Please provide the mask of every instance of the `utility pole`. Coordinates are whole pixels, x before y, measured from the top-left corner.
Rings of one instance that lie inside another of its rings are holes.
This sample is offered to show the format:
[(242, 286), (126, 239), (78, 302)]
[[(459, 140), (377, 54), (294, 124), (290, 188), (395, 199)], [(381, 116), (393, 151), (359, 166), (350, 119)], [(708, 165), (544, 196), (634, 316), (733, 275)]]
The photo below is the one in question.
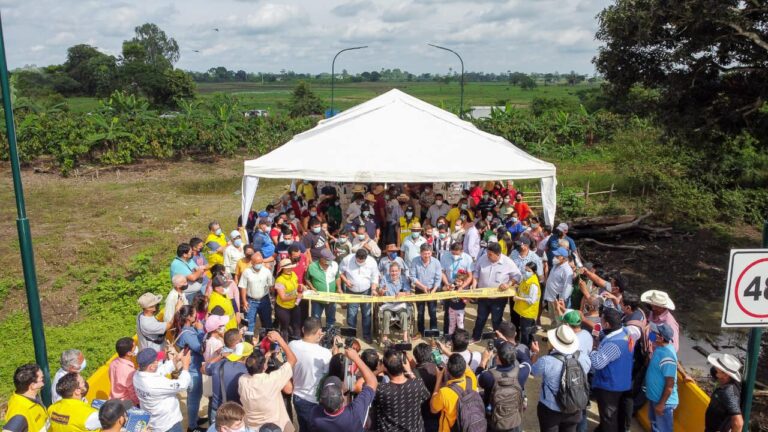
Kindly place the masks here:
[(461, 64), (460, 93), (460, 108), (459, 117), (463, 119), (463, 115), (464, 111), (463, 109), (464, 89), (464, 64), (463, 60), (460, 55), (456, 52), (448, 48), (428, 43), (428, 45), (436, 48), (451, 52), (456, 55), (459, 59)]
[(17, 227), (26, 292), (36, 361), (43, 373), (45, 386), (41, 395), (43, 401), (46, 406), (50, 405), (51, 397), (50, 375), (38, 287), (37, 281), (29, 222), (26, 215), (23, 187), (21, 176), (15, 131), (6, 55), (2, 25), (2, 20), (0, 16), (0, 89), (2, 96), (6, 129), (9, 145), (9, 150), (17, 212)]
[(332, 63), (332, 71), (331, 94), (331, 99), (330, 112), (331, 116), (335, 116), (334, 107), (334, 97), (335, 75), (335, 63), (336, 59), (341, 53), (346, 51), (364, 49), (369, 46), (358, 46), (356, 47), (352, 47), (343, 49), (338, 52), (334, 57)]

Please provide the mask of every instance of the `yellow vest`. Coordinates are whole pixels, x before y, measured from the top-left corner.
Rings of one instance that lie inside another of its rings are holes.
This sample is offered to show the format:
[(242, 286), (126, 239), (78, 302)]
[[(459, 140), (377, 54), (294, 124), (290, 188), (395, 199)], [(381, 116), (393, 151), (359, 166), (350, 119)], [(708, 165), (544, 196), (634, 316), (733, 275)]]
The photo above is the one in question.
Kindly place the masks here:
[(536, 319), (538, 315), (539, 307), (539, 300), (542, 293), (540, 284), (537, 275), (534, 273), (531, 277), (521, 283), (517, 290), (517, 295), (521, 297), (527, 297), (530, 292), (530, 287), (534, 285), (538, 287), (538, 297), (531, 306), (525, 301), (520, 301), (522, 300), (515, 301), (513, 309), (523, 318)]
[(98, 411), (81, 400), (70, 399), (63, 399), (55, 403), (48, 408), (48, 412), (50, 419), (50, 432), (86, 432), (86, 422), (89, 416)]
[(23, 416), (27, 422), (29, 432), (45, 432), (48, 428), (48, 416), (45, 407), (38, 403), (22, 395), (14, 393), (9, 398), (5, 421), (7, 422), (13, 417), (17, 415)]
[[(298, 288), (298, 279), (296, 273), (291, 273), (290, 275), (282, 274), (278, 276), (275, 282), (275, 285), (281, 285), (285, 287), (284, 291), (286, 295), (291, 294), (296, 292)], [(275, 301), (277, 305), (278, 305), (284, 309), (293, 309), (296, 305), (296, 298), (285, 301), (281, 300), (279, 295), (276, 295)]]

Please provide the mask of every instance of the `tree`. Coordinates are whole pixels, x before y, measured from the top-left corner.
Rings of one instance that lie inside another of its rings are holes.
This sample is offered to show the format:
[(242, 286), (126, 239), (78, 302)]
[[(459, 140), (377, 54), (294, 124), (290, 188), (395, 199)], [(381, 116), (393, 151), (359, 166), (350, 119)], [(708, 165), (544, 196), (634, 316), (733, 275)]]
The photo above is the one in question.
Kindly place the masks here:
[[(95, 47), (85, 44), (80, 44), (70, 47), (67, 51), (67, 59), (63, 65), (63, 71), (72, 79), (80, 84), (79, 88), (73, 89), (86, 95), (103, 97), (108, 95), (119, 86), (117, 61), (115, 57), (107, 55), (99, 51)], [(69, 83), (64, 82), (64, 88), (73, 88)]]
[(247, 73), (243, 70), (238, 70), (235, 74), (235, 79), (239, 81), (246, 81), (247, 77)]
[(140, 45), (144, 48), (145, 56), (144, 61), (148, 64), (154, 67), (162, 70), (172, 68), (172, 66), (179, 58), (179, 46), (175, 39), (168, 37), (164, 31), (159, 28), (156, 24), (146, 23), (135, 28), (136, 36), (129, 42), (134, 42)]
[(537, 87), (537, 85), (534, 79), (528, 76), (526, 76), (519, 84), (520, 88), (524, 90), (531, 90)]
[(599, 72), (605, 77), (610, 98), (620, 103), (633, 94), (632, 89), (643, 88), (659, 96), (650, 100), (654, 105), (656, 117), (669, 133), (693, 148), (708, 152), (701, 160), (712, 165), (708, 167), (700, 166), (700, 173), (716, 168), (728, 152), (722, 150), (724, 144), (739, 134), (746, 133), (757, 139), (761, 151), (765, 151), (768, 140), (768, 113), (765, 103), (768, 96), (768, 9), (762, 0), (690, 0), (682, 2), (671, 2), (664, 0), (619, 0), (599, 14), (599, 30), (596, 37), (604, 43), (594, 61)]
[(290, 117), (298, 117), (316, 114), (321, 114), (324, 108), (322, 101), (312, 92), (308, 84), (303, 81), (299, 81), (292, 94), (289, 110)]

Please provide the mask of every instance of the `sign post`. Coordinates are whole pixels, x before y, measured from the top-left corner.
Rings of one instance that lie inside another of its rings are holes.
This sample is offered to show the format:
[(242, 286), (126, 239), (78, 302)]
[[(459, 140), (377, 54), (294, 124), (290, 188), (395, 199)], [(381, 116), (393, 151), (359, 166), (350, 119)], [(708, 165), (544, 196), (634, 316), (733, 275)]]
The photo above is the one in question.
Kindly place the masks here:
[(768, 222), (764, 222), (762, 249), (732, 250), (729, 265), (728, 282), (721, 326), (726, 327), (751, 327), (748, 345), (748, 349), (742, 393), (742, 411), (744, 420), (745, 430), (749, 430), (753, 395), (758, 366), (763, 328), (768, 326)]

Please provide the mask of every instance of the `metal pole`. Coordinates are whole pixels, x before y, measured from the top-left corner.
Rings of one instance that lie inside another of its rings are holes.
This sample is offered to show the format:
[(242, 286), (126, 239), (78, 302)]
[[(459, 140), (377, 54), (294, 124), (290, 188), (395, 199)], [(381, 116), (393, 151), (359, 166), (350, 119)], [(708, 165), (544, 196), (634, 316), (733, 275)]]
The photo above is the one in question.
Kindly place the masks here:
[(367, 48), (369, 46), (359, 46), (355, 47), (352, 47), (340, 50), (334, 57), (332, 62), (332, 66), (331, 99), (331, 104), (330, 108), (331, 116), (334, 116), (334, 96), (335, 74), (335, 63), (336, 59), (342, 52)]
[(463, 109), (464, 89), (464, 65), (463, 60), (460, 55), (456, 52), (448, 48), (428, 43), (428, 45), (436, 48), (448, 51), (454, 54), (459, 58), (461, 66), (460, 91), (460, 108), (459, 117), (463, 119), (463, 115), (464, 111)]
[[(753, 395), (756, 379), (756, 375), (758, 367), (763, 327), (755, 327), (750, 330), (748, 346), (748, 350), (745, 368), (745, 384), (742, 391), (742, 408), (744, 423), (743, 431), (749, 431)], [(763, 248), (768, 248), (768, 221), (764, 222), (762, 245)]]
[(48, 363), (42, 315), (38, 290), (29, 222), (26, 216), (24, 196), (17, 147), (6, 57), (2, 24), (2, 20), (0, 17), (0, 90), (2, 94), (5, 122), (9, 145), (9, 150), (17, 212), (17, 227), (26, 292), (36, 361), (43, 373), (45, 385), (41, 395), (44, 405), (50, 405), (51, 400), (50, 385), (50, 373)]

